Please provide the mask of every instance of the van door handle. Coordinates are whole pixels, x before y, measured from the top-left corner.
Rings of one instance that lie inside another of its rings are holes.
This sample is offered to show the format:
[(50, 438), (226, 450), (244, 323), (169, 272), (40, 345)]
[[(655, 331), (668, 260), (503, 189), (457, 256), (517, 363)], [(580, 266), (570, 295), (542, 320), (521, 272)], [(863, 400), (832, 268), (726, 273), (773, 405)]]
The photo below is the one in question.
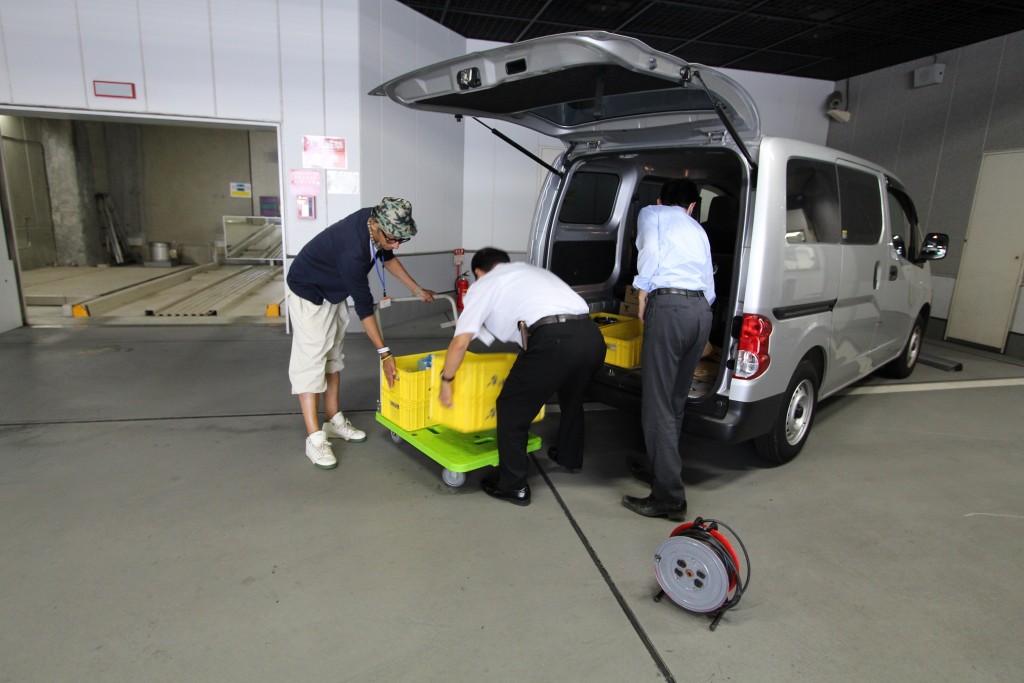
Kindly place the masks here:
[(896, 266), (890, 266), (889, 275), (889, 280), (894, 281), (898, 279), (898, 270)]
[(876, 261), (873, 274), (873, 289), (877, 290), (880, 284), (881, 266), (881, 262)]

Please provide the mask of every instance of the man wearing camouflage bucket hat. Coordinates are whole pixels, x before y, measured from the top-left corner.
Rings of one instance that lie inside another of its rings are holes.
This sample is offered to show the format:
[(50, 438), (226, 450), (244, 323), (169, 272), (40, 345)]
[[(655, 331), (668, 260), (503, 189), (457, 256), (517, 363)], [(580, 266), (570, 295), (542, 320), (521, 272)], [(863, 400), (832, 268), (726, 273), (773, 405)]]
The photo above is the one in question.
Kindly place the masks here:
[[(287, 301), (292, 330), (292, 344), (289, 371), (293, 394), (298, 395), (307, 434), (304, 453), (320, 469), (332, 469), (338, 465), (329, 439), (364, 442), (367, 434), (352, 425), (339, 409), (340, 370), (344, 367), (343, 340), (350, 319), (346, 299), (351, 296), (360, 322), (377, 351), (387, 382), (392, 385), (396, 374), (394, 356), (384, 342), (374, 316), (374, 301), (368, 281), (369, 272), (375, 269), (386, 297), (385, 272), (391, 274), (423, 301), (433, 301), (434, 292), (420, 287), (396, 257), (393, 251), (417, 233), (410, 202), (402, 198), (386, 197), (376, 206), (361, 209), (325, 229), (304, 246), (289, 267), (287, 278)], [(323, 392), (326, 422), (319, 424), (318, 397)]]

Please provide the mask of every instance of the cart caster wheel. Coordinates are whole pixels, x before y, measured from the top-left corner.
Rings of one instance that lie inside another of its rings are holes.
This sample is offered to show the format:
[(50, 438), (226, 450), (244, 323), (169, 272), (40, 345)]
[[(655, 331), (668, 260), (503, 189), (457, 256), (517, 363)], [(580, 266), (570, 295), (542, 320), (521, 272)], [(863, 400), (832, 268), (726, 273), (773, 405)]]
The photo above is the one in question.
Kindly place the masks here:
[(450, 487), (455, 488), (461, 487), (466, 482), (466, 476), (464, 472), (454, 472), (447, 469), (442, 469), (442, 479), (445, 484)]
[(391, 439), (394, 443), (399, 444), (403, 441), (401, 436), (395, 432), (391, 430), (390, 435)]

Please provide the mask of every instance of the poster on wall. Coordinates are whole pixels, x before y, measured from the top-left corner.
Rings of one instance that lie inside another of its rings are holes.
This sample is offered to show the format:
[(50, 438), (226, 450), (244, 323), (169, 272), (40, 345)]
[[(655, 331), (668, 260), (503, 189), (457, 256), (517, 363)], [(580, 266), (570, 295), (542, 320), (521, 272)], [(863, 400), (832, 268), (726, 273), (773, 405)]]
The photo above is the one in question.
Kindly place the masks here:
[(336, 169), (347, 169), (346, 142), (344, 138), (336, 137), (304, 135), (303, 140), (303, 151), (302, 158), (304, 167), (311, 168)]
[(292, 196), (305, 195), (319, 195), (322, 185), (321, 174), (320, 170), (292, 169), (289, 174), (289, 191)]
[(252, 198), (252, 188), (250, 183), (234, 182), (229, 184), (230, 197), (237, 198)]
[(327, 170), (327, 194), (359, 195), (359, 172), (347, 171)]

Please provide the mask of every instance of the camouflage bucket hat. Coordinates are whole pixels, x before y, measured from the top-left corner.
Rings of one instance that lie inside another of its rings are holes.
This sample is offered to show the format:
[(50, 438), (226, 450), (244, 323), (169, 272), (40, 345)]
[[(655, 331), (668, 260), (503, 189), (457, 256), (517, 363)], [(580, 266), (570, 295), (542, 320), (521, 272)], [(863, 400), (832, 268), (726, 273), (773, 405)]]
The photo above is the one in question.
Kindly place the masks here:
[(391, 197), (384, 197), (379, 205), (375, 207), (373, 214), (381, 229), (387, 235), (401, 239), (408, 239), (416, 235), (417, 229), (415, 222), (412, 217), (412, 210), (411, 203), (406, 199)]

